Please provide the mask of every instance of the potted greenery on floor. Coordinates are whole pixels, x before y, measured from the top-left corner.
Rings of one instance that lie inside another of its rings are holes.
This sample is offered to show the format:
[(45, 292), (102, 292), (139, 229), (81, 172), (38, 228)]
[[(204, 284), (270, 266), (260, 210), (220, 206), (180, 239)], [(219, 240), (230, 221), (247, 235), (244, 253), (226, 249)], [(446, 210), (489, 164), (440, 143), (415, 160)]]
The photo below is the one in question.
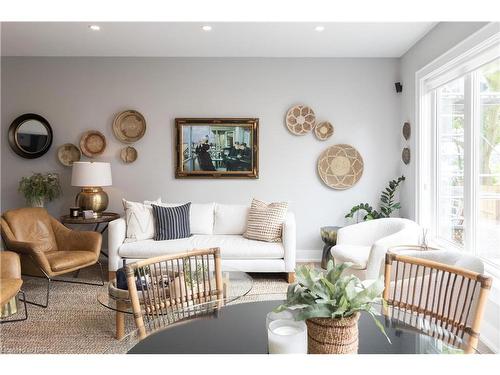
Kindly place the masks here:
[(43, 174), (39, 173), (35, 173), (29, 177), (22, 177), (20, 182), (18, 191), (24, 195), (27, 204), (32, 207), (44, 207), (44, 202), (49, 202), (57, 198), (61, 195), (61, 188), (59, 180), (59, 175), (56, 173), (49, 173)]
[(360, 312), (365, 311), (373, 317), (375, 323), (384, 335), (389, 340), (382, 325), (375, 316), (377, 310), (374, 305), (383, 303), (382, 294), (384, 287), (383, 278), (362, 283), (355, 275), (342, 275), (343, 271), (352, 264), (346, 263), (337, 266), (331, 259), (327, 266), (326, 272), (306, 265), (296, 268), (297, 283), (293, 284), (288, 287), (286, 302), (275, 309), (275, 313), (288, 309), (296, 312), (295, 320), (305, 320), (308, 328), (308, 353), (313, 354), (342, 354), (357, 353), (358, 347), (358, 323)]

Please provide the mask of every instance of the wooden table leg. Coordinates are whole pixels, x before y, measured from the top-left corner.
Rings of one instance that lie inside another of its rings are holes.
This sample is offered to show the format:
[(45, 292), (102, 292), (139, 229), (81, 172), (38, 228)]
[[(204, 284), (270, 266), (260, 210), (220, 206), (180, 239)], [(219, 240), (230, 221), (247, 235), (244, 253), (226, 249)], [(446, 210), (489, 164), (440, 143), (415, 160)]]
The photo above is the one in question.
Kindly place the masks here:
[[(125, 313), (118, 311), (116, 311), (116, 318), (115, 316), (116, 324), (116, 338), (117, 340), (121, 340), (125, 335)], [(117, 306), (119, 310), (120, 309), (124, 308), (120, 302), (117, 302)]]

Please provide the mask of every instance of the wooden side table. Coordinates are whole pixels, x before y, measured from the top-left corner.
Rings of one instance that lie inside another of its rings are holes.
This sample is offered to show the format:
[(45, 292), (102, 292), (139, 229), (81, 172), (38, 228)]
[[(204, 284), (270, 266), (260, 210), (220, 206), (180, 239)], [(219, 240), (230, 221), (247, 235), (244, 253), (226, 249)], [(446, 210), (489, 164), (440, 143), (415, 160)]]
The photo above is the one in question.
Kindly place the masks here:
[[(73, 217), (69, 215), (64, 215), (60, 217), (60, 222), (66, 226), (69, 224), (90, 225), (94, 225), (93, 231), (98, 232), (102, 234), (105, 232), (108, 227), (108, 223), (121, 217), (119, 214), (111, 212), (105, 212), (99, 217), (95, 218), (85, 219), (83, 216)], [(104, 256), (108, 257), (108, 254), (101, 252)], [(104, 224), (102, 228), (100, 228), (101, 224)]]
[(330, 251), (332, 247), (336, 245), (337, 239), (337, 234), (338, 230), (343, 227), (337, 226), (328, 226), (320, 228), (321, 237), (324, 243), (321, 265), (322, 269), (326, 269), (329, 260), (332, 259), (331, 253)]

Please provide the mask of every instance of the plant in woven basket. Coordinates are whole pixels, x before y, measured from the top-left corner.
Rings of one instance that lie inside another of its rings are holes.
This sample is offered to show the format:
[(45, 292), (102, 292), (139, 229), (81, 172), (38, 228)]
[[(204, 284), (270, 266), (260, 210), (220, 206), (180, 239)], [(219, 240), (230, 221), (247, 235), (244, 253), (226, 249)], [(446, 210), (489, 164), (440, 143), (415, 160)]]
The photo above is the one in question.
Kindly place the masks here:
[(42, 208), (45, 202), (49, 202), (57, 198), (61, 195), (61, 188), (59, 180), (59, 175), (56, 173), (35, 173), (29, 177), (22, 177), (21, 182), (20, 180), (18, 191), (23, 194), (26, 200), (27, 204), (34, 207), (38, 206)]
[(375, 210), (372, 206), (367, 203), (361, 203), (353, 207), (350, 212), (345, 215), (345, 218), (353, 218), (355, 214), (358, 219), (361, 213), (363, 216), (363, 221), (390, 217), (393, 212), (401, 208), (400, 202), (395, 202), (395, 196), (397, 189), (401, 183), (405, 180), (405, 176), (401, 176), (396, 180), (390, 181), (388, 187), (381, 193), (380, 200), (380, 211)]
[(343, 271), (353, 264), (347, 263), (336, 266), (332, 259), (328, 263), (326, 273), (322, 270), (305, 265), (296, 268), (297, 283), (288, 286), (286, 302), (274, 310), (278, 312), (288, 309), (296, 311), (295, 320), (305, 320), (308, 327), (308, 347), (309, 353), (356, 353), (358, 346), (358, 338), (357, 323), (361, 311), (365, 311), (373, 317), (375, 323), (390, 342), (381, 323), (375, 316), (377, 312), (374, 303), (385, 303), (381, 296), (384, 288), (383, 277), (373, 281), (361, 282), (355, 275), (342, 275)]

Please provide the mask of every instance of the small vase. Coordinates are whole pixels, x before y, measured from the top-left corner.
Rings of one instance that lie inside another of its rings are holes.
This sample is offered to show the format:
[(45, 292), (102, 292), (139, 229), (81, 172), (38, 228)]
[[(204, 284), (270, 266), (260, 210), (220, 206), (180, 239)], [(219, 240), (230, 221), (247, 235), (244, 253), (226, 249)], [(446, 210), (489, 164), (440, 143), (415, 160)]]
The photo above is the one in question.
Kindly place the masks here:
[(356, 354), (358, 350), (358, 322), (360, 314), (358, 312), (350, 316), (342, 319), (320, 318), (313, 318), (306, 320), (308, 331), (308, 354)]
[(38, 199), (40, 200), (35, 200), (31, 202), (30, 207), (34, 207), (43, 208), (44, 206), (44, 199)]

